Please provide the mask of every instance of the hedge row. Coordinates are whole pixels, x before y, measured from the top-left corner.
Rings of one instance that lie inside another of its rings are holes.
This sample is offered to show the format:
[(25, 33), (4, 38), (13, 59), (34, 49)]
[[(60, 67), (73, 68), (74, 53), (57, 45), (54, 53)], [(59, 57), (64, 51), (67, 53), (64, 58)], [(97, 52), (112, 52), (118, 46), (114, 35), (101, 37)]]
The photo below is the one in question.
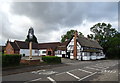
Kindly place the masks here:
[(61, 63), (61, 57), (53, 56), (42, 56), (42, 60), (47, 63)]
[(22, 55), (14, 54), (3, 54), (2, 57), (2, 67), (12, 66), (19, 65), (20, 64), (21, 56)]

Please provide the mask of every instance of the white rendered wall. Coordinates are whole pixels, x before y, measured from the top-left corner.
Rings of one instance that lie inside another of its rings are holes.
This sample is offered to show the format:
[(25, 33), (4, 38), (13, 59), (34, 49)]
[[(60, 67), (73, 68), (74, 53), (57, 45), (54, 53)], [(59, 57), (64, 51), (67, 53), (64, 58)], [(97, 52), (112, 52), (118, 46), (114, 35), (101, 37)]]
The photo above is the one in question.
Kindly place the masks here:
[[(67, 47), (67, 52), (70, 52), (70, 59), (73, 59), (74, 58), (73, 54), (74, 46), (74, 36), (73, 38), (70, 42)], [(81, 60), (81, 53), (80, 52), (81, 46), (77, 41), (77, 59), (80, 60)]]
[[(20, 54), (23, 54), (21, 55), (25, 54), (25, 56), (29, 56), (30, 54), (30, 50), (28, 49), (20, 49)], [(39, 50), (34, 50), (33, 48), (32, 52), (32, 56), (39, 56)], [(38, 51), (37, 53), (35, 52)]]
[(38, 55), (45, 55), (47, 54), (42, 52), (44, 51), (48, 51), (45, 49), (40, 49), (40, 54)]
[(96, 60), (97, 58), (96, 53), (93, 53), (90, 58), (92, 59), (90, 60)]
[(55, 52), (55, 56), (62, 57), (62, 54), (64, 54), (64, 51), (58, 50), (56, 51)]

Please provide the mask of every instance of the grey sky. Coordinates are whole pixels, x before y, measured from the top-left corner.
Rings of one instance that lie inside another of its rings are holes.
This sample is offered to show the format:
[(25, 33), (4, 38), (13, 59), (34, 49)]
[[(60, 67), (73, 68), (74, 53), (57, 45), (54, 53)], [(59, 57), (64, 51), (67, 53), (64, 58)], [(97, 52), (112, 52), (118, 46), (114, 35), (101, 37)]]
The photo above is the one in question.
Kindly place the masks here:
[(1, 41), (3, 41), (2, 44), (4, 44), (7, 39), (16, 40), (14, 39), (21, 40), (25, 40), (27, 33), (28, 29), (32, 26), (34, 28), (36, 37), (37, 37), (39, 42), (47, 42), (60, 41), (61, 35), (65, 34), (66, 31), (72, 29), (74, 29), (80, 31), (85, 35), (90, 34), (90, 27), (98, 22), (103, 22), (110, 23), (114, 26), (113, 27), (117, 29), (118, 27), (117, 22), (118, 24), (118, 3), (116, 2), (14, 2), (10, 3), (7, 3), (8, 7), (6, 7), (6, 12), (4, 9), (4, 5), (3, 7), (3, 11), (0, 11), (2, 14), (4, 19), (2, 21), (2, 29), (3, 27), (2, 34), (2, 38), (5, 39)]

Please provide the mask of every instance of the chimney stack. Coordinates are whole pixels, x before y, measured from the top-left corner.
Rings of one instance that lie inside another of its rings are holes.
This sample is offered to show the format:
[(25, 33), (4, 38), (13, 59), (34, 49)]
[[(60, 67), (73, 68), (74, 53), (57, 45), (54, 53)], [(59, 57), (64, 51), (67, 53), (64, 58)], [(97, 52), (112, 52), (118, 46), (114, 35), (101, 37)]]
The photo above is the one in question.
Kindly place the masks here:
[(74, 34), (74, 53), (73, 53), (75, 61), (77, 58), (77, 38), (78, 34), (77, 29)]

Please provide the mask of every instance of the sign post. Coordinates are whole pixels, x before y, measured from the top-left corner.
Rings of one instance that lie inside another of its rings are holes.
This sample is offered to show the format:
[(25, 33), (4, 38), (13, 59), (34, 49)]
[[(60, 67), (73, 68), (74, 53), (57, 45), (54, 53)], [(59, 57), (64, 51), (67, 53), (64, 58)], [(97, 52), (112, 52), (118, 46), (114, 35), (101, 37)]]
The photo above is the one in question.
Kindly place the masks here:
[(31, 61), (32, 57), (32, 43), (34, 32), (33, 28), (31, 27), (28, 32), (29, 38), (30, 39), (29, 46), (30, 54), (29, 58)]
[(32, 57), (32, 42), (30, 42), (29, 45), (30, 54), (29, 58), (31, 61)]

